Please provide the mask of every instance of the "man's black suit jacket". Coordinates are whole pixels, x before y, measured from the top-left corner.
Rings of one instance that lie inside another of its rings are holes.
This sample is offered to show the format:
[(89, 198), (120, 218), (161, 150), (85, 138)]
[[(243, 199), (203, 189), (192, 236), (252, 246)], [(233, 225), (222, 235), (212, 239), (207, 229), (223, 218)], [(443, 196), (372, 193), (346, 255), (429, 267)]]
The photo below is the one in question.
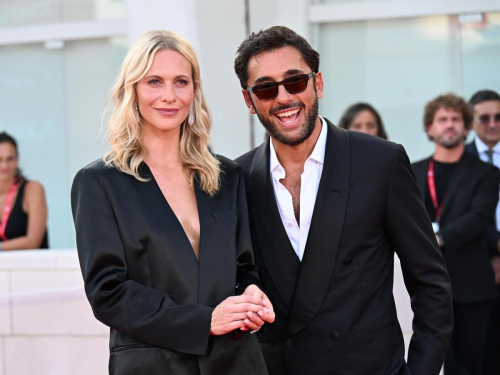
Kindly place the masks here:
[[(447, 348), (453, 325), (451, 289), (444, 261), (438, 247), (406, 154), (403, 147), (365, 134), (340, 129), (329, 122), (324, 165), (303, 260), (300, 262), (290, 243), (280, 217), (272, 186), (269, 163), (269, 141), (237, 159), (245, 172), (252, 238), (257, 265), (265, 291), (273, 303), (277, 320), (259, 332), (259, 338), (270, 375), (332, 375), (435, 375), (439, 373)], [(393, 293), (394, 251), (398, 254), (415, 315), (413, 336), (409, 351), (408, 365), (405, 361), (403, 336), (398, 322)]]
[[(490, 224), (487, 229), (487, 235), (489, 247), (490, 255), (493, 256), (500, 256), (498, 247), (498, 243), (500, 240), (500, 233), (497, 229), (497, 227), (494, 220)], [(480, 158), (476, 145), (474, 140), (465, 146), (465, 150), (475, 157)]]
[[(497, 168), (481, 161), (465, 151), (455, 168), (447, 189), (444, 195), (445, 199), (440, 220), (440, 232), (443, 237), (444, 243), (443, 254), (446, 261), (449, 275), (452, 283), (453, 298), (456, 303), (473, 303), (496, 299), (498, 295), (490, 260), (486, 235), (486, 228), (493, 218), (498, 200), (500, 178), (500, 174)], [(430, 158), (412, 164), (422, 196), (424, 200), (427, 189), (427, 175)]]

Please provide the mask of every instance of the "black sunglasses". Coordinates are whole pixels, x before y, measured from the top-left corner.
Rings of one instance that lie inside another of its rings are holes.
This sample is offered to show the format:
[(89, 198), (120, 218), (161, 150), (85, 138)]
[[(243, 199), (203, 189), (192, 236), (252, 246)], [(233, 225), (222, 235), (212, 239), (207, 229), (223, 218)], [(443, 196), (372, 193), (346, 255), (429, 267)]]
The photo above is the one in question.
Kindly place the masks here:
[(486, 125), (490, 123), (490, 122), (492, 118), (494, 122), (500, 123), (500, 113), (497, 113), (497, 114), (490, 116), (489, 114), (485, 114), (480, 116), (479, 115), (478, 122), (484, 125)]
[(268, 100), (276, 98), (278, 94), (280, 85), (284, 86), (288, 93), (292, 94), (296, 94), (304, 91), (307, 87), (308, 82), (309, 78), (314, 76), (315, 72), (312, 72), (308, 74), (301, 74), (290, 77), (279, 82), (268, 82), (257, 85), (253, 87), (247, 87), (246, 90), (252, 92), (256, 95), (258, 99), (263, 100)]

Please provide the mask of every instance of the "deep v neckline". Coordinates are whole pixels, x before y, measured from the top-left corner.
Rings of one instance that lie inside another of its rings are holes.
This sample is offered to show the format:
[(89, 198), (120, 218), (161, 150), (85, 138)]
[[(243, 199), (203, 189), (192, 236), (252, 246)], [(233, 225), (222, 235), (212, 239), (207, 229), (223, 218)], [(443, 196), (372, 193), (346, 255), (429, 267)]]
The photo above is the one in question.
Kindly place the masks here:
[(192, 254), (197, 262), (199, 263), (201, 258), (202, 238), (202, 220), (200, 219), (199, 204), (200, 199), (199, 195), (200, 193), (198, 184), (196, 178), (194, 181), (194, 189), (196, 204), (196, 210), (200, 228), (199, 236), (198, 257), (195, 250), (184, 227), (169, 202), (158, 183), (151, 169), (145, 161), (143, 163), (147, 169), (148, 173), (156, 188), (161, 195), (168, 209), (175, 219), (176, 224), (178, 225), (182, 232), (184, 238), (189, 246)]

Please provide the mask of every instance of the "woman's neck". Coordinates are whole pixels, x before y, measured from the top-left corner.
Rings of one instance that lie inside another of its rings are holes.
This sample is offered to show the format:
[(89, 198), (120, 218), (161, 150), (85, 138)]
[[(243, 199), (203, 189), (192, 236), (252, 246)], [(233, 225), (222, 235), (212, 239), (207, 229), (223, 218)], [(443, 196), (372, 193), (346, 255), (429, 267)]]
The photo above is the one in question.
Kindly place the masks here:
[(0, 195), (7, 194), (9, 190), (15, 181), (15, 175), (14, 177), (0, 181)]
[(180, 143), (180, 131), (160, 132), (152, 132), (145, 129), (143, 136), (142, 142), (146, 149), (147, 153), (145, 160), (148, 165), (162, 166), (176, 164), (182, 164), (179, 151)]

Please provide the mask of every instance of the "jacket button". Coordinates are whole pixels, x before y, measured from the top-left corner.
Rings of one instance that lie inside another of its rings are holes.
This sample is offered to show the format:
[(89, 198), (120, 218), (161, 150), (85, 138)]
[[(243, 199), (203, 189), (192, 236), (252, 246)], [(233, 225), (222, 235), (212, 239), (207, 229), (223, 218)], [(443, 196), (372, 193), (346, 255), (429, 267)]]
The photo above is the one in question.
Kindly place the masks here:
[(345, 260), (344, 263), (345, 265), (349, 265), (352, 261), (352, 260), (353, 259), (349, 258)]
[(233, 340), (238, 341), (242, 338), (243, 334), (242, 331), (238, 330), (233, 333)]
[(332, 339), (334, 340), (338, 340), (340, 337), (340, 333), (337, 331), (333, 331), (331, 334)]
[(288, 338), (284, 340), (284, 345), (288, 347), (291, 346), (292, 342), (293, 341), (289, 338)]

